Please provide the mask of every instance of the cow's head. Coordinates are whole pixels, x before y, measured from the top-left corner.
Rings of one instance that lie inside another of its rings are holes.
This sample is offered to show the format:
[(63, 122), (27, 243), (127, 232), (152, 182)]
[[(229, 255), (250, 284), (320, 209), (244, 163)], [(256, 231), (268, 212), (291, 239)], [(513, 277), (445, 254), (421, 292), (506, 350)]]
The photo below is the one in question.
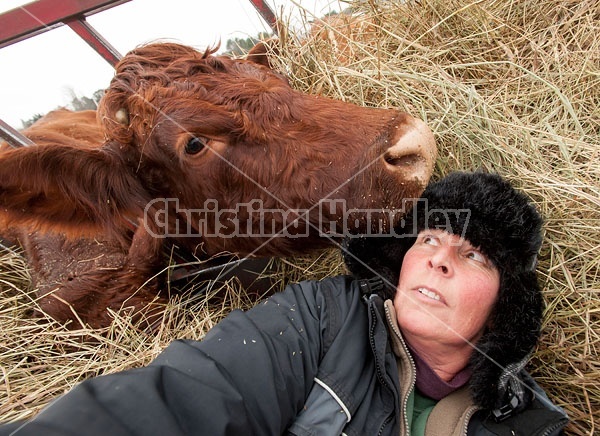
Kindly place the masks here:
[[(365, 231), (353, 212), (400, 208), (404, 198), (418, 196), (432, 173), (436, 150), (432, 132), (422, 121), (398, 110), (369, 108), (294, 91), (283, 76), (270, 69), (256, 54), (253, 61), (217, 56), (210, 50), (202, 53), (185, 46), (169, 43), (159, 43), (140, 47), (123, 58), (98, 111), (106, 143), (94, 150), (61, 145), (32, 147), (3, 153), (0, 174), (0, 203), (6, 219), (22, 219), (34, 224), (73, 232), (77, 228), (102, 228), (114, 234), (145, 212), (155, 232), (173, 237), (189, 248), (199, 247), (209, 255), (223, 250), (242, 253), (284, 254), (322, 246), (329, 242), (319, 234), (338, 233), (342, 230)], [(339, 219), (345, 214), (352, 214), (352, 224)]]

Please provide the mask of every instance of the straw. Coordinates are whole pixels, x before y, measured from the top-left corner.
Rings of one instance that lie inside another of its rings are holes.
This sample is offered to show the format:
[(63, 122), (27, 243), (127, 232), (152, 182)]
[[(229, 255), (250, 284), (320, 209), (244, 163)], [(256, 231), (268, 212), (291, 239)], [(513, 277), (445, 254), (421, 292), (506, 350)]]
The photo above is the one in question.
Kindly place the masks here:
[[(454, 170), (485, 169), (503, 174), (531, 196), (545, 218), (545, 238), (538, 266), (546, 304), (543, 335), (529, 368), (553, 401), (567, 411), (571, 419), (567, 435), (594, 435), (600, 426), (600, 83), (600, 2), (573, 0), (508, 1), (463, 1), (447, 0), (374, 2), (365, 0), (351, 2), (352, 14), (334, 16), (321, 20), (306, 12), (301, 28), (293, 28), (283, 16), (277, 67), (287, 74), (293, 87), (308, 93), (319, 94), (371, 107), (399, 107), (425, 120), (435, 133), (439, 152), (434, 179)], [(36, 323), (29, 317), (36, 303), (21, 256), (5, 252), (0, 259), (0, 366), (2, 370), (0, 394), (0, 417), (11, 420), (34, 415), (41, 407), (82, 379), (149, 363), (173, 338), (200, 338), (232, 309), (251, 307), (261, 296), (246, 295), (234, 280), (206, 295), (185, 294), (171, 299), (158, 335), (143, 334), (125, 318), (115, 315), (115, 322), (108, 331), (69, 331), (53, 322)], [(334, 251), (278, 261), (273, 291), (280, 290), (289, 280), (316, 279), (345, 271), (338, 252)]]

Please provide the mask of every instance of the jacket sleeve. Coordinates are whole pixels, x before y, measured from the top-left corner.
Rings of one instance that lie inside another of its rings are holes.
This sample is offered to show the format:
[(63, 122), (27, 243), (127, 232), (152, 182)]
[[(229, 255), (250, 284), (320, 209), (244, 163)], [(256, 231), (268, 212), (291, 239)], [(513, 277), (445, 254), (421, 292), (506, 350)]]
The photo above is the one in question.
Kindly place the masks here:
[(200, 434), (207, 435), (282, 434), (303, 406), (318, 369), (319, 361), (334, 337), (352, 299), (357, 298), (348, 277), (337, 277), (319, 282), (308, 282), (292, 285), (246, 312), (234, 311), (210, 331), (201, 342), (181, 340), (173, 342), (149, 366), (87, 380), (56, 400), (30, 421), (8, 424), (0, 428), (0, 435), (161, 435)]

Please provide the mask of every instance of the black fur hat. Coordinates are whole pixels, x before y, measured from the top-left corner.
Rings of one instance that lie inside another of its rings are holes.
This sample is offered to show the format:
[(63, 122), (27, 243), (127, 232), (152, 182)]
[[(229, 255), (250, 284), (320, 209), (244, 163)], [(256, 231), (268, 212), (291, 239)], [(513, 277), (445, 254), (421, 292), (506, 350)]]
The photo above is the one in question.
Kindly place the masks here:
[(346, 264), (354, 276), (363, 279), (378, 276), (384, 280), (384, 289), (378, 292), (383, 299), (390, 299), (394, 296), (404, 255), (413, 244), (418, 233), (426, 228), (442, 229), (465, 238), (491, 260), (500, 273), (500, 287), (498, 300), (492, 313), (491, 326), (477, 343), (470, 362), (473, 372), (470, 384), (473, 397), (477, 404), (488, 410), (500, 407), (506, 400), (499, 384), (503, 372), (525, 360), (535, 346), (539, 338), (543, 308), (543, 300), (536, 276), (536, 260), (542, 238), (542, 218), (525, 195), (517, 191), (505, 180), (496, 174), (455, 172), (427, 187), (412, 209), (395, 229), (395, 235), (387, 237), (350, 237), (346, 239), (343, 251)]

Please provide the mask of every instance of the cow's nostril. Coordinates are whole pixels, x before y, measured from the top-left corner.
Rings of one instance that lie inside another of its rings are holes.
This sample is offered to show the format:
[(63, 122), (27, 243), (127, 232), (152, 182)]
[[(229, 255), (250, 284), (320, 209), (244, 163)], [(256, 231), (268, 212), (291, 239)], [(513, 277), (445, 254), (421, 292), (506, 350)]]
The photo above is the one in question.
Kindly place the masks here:
[(425, 187), (432, 173), (437, 152), (433, 133), (423, 121), (411, 117), (411, 120), (403, 126), (402, 132), (396, 143), (385, 150), (382, 156), (384, 162), (387, 168), (405, 180), (417, 180)]
[(424, 159), (422, 155), (418, 154), (413, 154), (403, 155), (397, 156), (392, 153), (388, 152), (384, 154), (384, 159), (389, 165), (397, 167), (405, 167), (409, 168), (412, 166), (422, 163)]

